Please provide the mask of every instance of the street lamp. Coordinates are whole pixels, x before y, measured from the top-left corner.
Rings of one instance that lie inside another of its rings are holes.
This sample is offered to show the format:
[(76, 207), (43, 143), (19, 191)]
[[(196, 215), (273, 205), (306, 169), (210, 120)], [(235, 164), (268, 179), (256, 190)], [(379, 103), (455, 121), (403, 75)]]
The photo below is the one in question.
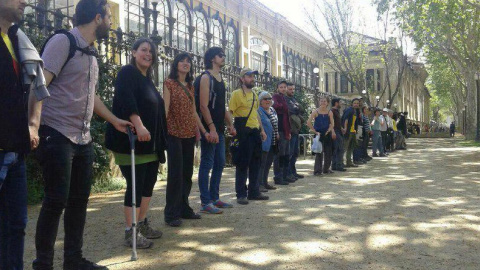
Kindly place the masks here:
[(380, 100), (380, 96), (377, 95), (375, 98), (377, 102), (376, 101), (376, 106), (378, 106)]
[(265, 67), (264, 68), (264, 75), (267, 75), (267, 65), (268, 57), (268, 53), (270, 49), (269, 45), (265, 43), (265, 44), (262, 45), (262, 50), (264, 54)]
[(151, 3), (153, 7), (152, 14), (153, 19), (154, 23), (154, 28), (152, 32), (152, 36), (156, 37), (157, 36), (158, 36), (157, 22), (158, 18), (159, 11), (157, 11), (157, 7), (158, 3), (159, 0), (152, 0)]
[(397, 104), (396, 103), (393, 105), (395, 109), (395, 112), (397, 112)]

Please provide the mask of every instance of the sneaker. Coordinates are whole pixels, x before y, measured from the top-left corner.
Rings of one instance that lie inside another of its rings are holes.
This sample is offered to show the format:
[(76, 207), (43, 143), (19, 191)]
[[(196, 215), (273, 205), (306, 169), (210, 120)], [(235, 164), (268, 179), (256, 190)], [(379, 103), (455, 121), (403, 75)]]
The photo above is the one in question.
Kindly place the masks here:
[(138, 222), (138, 230), (145, 238), (150, 239), (155, 239), (162, 238), (160, 237), (164, 234), (161, 231), (153, 229), (150, 225), (147, 218), (144, 219), (146, 220)]
[(259, 186), (259, 191), (262, 192), (268, 192), (268, 189), (264, 188), (266, 187), (262, 185)]
[(247, 199), (249, 200), (269, 200), (269, 197), (265, 195), (261, 194), (255, 197), (251, 197)]
[(224, 202), (220, 200), (218, 200), (213, 203), (215, 207), (220, 208), (233, 208), (233, 205), (229, 203)]
[(238, 198), (237, 201), (237, 203), (242, 205), (246, 205), (250, 202), (246, 199), (248, 198), (243, 197), (242, 198)]
[(379, 157), (377, 153), (373, 153), (372, 156), (373, 157)]
[(63, 269), (66, 270), (108, 270), (107, 266), (102, 266), (92, 262), (84, 258), (82, 258), (78, 261), (71, 261), (69, 262), (65, 261), (63, 265)]
[(189, 213), (191, 214), (182, 215), (182, 219), (191, 219), (195, 220), (197, 219), (201, 219), (201, 215), (196, 213)]
[(284, 180), (284, 182), (291, 183), (293, 183), (297, 181), (295, 178), (291, 177), (286, 177)]
[(267, 184), (266, 183), (265, 188), (268, 190), (276, 190), (277, 188), (271, 185)]
[[(146, 249), (150, 248), (153, 244), (153, 242), (144, 237), (137, 229), (136, 243), (136, 247), (139, 249)], [(130, 247), (132, 247), (133, 243), (133, 229), (131, 229), (125, 231), (125, 246)]]
[(200, 212), (204, 213), (215, 214), (222, 214), (223, 212), (223, 211), (213, 205), (213, 203), (210, 203), (206, 205), (202, 205)]

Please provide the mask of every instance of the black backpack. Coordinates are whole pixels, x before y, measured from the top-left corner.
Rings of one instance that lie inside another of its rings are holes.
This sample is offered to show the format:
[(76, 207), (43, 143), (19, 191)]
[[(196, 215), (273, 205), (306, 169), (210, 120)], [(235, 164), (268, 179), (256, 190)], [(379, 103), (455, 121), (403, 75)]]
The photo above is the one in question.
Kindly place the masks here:
[(77, 50), (85, 54), (97, 57), (98, 55), (97, 51), (95, 50), (91, 50), (87, 47), (88, 48), (80, 48), (77, 44), (75, 37), (68, 30), (64, 29), (59, 29), (61, 30), (57, 30), (51, 35), (50, 35), (44, 43), (40, 52), (40, 56), (42, 56), (44, 52), (46, 45), (54, 35), (61, 34), (66, 35), (69, 40), (70, 45), (69, 48), (69, 53), (67, 59), (63, 65), (62, 70), (66, 65), (74, 56)]
[(217, 94), (214, 90), (214, 79), (212, 75), (211, 75), (209, 71), (204, 71), (198, 76), (196, 78), (194, 82), (195, 103), (197, 112), (201, 120), (202, 118), (202, 114), (200, 110), (200, 87), (201, 77), (205, 74), (209, 75), (210, 81), (209, 102), (209, 105), (213, 108), (211, 109), (215, 109), (215, 103)]

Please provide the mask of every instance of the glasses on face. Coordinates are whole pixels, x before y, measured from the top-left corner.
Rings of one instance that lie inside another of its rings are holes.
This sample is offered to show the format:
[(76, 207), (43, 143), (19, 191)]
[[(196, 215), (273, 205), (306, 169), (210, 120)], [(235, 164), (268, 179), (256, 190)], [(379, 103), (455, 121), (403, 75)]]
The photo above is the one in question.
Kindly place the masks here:
[(271, 98), (265, 98), (262, 100), (270, 101), (273, 99)]
[(218, 57), (223, 58), (227, 56), (223, 53), (221, 53), (217, 55)]

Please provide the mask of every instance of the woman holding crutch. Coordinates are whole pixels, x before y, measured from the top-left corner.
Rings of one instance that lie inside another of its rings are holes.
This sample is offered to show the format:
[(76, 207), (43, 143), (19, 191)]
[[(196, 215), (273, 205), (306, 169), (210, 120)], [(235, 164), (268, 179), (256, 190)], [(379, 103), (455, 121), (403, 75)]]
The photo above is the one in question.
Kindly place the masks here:
[[(150, 239), (160, 238), (163, 233), (152, 228), (147, 218), (147, 214), (154, 187), (157, 179), (159, 163), (165, 163), (166, 137), (167, 132), (164, 100), (163, 100), (152, 81), (153, 73), (153, 68), (157, 60), (157, 53), (155, 44), (149, 39), (142, 38), (134, 42), (130, 64), (123, 67), (118, 74), (115, 84), (115, 92), (112, 111), (118, 118), (130, 120), (134, 125), (138, 140), (135, 144), (135, 193), (136, 201), (132, 202), (132, 166), (129, 140), (128, 135), (115, 130), (112, 126), (108, 125), (106, 135), (106, 147), (113, 152), (115, 160), (127, 182), (127, 188), (124, 201), (124, 210), (126, 226), (125, 233), (125, 245), (132, 247), (134, 240), (132, 227), (138, 222), (138, 229), (136, 235), (136, 248), (149, 248), (154, 244)], [(132, 218), (134, 204), (136, 208), (136, 221)]]

